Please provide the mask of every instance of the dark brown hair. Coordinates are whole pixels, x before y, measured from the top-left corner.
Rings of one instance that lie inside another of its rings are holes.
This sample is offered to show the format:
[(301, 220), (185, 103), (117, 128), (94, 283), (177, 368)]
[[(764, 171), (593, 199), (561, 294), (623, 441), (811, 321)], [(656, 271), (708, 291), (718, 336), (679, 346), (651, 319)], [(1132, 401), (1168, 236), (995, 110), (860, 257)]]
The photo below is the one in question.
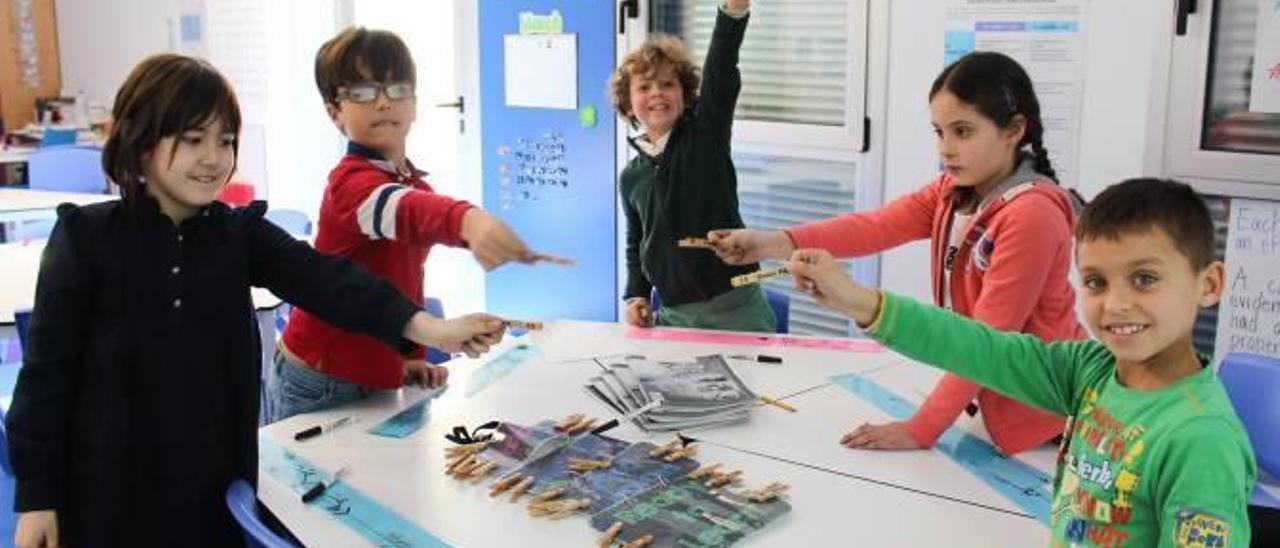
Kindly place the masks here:
[(686, 108), (692, 107), (696, 102), (700, 79), (699, 71), (692, 63), (687, 49), (679, 39), (669, 35), (655, 34), (646, 39), (644, 43), (625, 57), (612, 75), (608, 84), (610, 97), (620, 116), (624, 116), (634, 124), (636, 123), (630, 100), (630, 87), (632, 75), (643, 75), (651, 78), (668, 70), (672, 71), (681, 86)]
[(317, 52), (315, 60), (315, 80), (318, 90), (326, 104), (336, 104), (337, 87), (374, 79), (383, 82), (407, 82), (416, 86), (416, 71), (409, 49), (396, 34), (383, 30), (369, 30), (363, 27), (349, 27), (322, 45)]
[(1116, 241), (1125, 235), (1161, 230), (1170, 238), (1179, 252), (1187, 258), (1194, 270), (1199, 271), (1215, 260), (1213, 222), (1207, 206), (1199, 194), (1187, 184), (1176, 181), (1151, 178), (1133, 178), (1113, 185), (1104, 190), (1085, 207), (1076, 229), (1077, 242), (1096, 240), (1100, 238)]
[[(109, 178), (119, 186), (125, 199), (132, 199), (143, 194), (144, 159), (163, 138), (174, 136), (188, 130), (202, 128), (214, 120), (221, 120), (226, 131), (238, 134), (241, 126), (241, 116), (235, 93), (226, 79), (206, 61), (174, 54), (159, 54), (146, 58), (132, 70), (116, 95), (112, 112), (113, 122), (102, 156), (103, 168)], [(233, 146), (238, 157), (238, 140)]]

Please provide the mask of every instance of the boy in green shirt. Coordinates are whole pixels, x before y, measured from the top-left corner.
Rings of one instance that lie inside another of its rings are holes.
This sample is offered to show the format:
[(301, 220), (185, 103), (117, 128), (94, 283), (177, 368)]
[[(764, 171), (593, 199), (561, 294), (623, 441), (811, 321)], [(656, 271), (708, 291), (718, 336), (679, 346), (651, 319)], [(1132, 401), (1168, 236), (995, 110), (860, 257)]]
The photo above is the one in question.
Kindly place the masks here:
[(1171, 181), (1133, 178), (1108, 188), (1087, 206), (1076, 229), (1077, 261), (1083, 288), (1081, 302), (1087, 322), (1098, 340), (1046, 343), (1025, 334), (1003, 333), (935, 307), (855, 285), (826, 251), (797, 250), (789, 265), (798, 286), (826, 306), (849, 315), (873, 337), (910, 358), (946, 369), (1032, 405), (1070, 417), (1059, 455), (1051, 514), (1051, 546), (1248, 546), (1251, 539), (1246, 504), (1256, 478), (1256, 464), (1247, 436), (1207, 358), (1197, 355), (1192, 343), (1192, 328), (1199, 309), (1217, 304), (1223, 290), (1224, 266), (1214, 258), (1212, 222), (1204, 202), (1189, 186)]

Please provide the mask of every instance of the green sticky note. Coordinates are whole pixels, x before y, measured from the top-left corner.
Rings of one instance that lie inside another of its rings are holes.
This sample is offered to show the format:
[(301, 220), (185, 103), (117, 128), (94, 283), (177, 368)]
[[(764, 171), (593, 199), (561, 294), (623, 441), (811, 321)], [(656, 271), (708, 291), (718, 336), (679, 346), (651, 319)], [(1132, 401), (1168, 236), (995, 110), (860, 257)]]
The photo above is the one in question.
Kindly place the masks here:
[(582, 127), (587, 128), (594, 128), (597, 123), (597, 113), (595, 107), (587, 105), (579, 109), (579, 120)]

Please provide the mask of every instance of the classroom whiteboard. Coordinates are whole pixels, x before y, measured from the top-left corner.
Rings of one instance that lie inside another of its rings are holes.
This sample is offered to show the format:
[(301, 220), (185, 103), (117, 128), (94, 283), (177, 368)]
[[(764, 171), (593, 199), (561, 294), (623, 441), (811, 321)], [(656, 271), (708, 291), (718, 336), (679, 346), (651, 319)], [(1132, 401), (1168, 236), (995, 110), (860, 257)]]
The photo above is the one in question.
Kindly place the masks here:
[(1215, 364), (1221, 363), (1221, 358), (1231, 352), (1242, 352), (1280, 358), (1280, 202), (1239, 199), (1232, 199), (1230, 209), (1225, 258), (1226, 271), (1225, 290), (1219, 311), (1214, 360)]

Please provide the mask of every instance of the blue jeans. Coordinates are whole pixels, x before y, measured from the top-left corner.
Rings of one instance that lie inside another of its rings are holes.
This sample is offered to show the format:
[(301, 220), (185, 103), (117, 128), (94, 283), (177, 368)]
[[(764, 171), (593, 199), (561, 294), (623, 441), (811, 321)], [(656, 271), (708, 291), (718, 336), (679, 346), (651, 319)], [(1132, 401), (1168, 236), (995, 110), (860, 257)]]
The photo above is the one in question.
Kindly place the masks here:
[(365, 398), (375, 391), (314, 370), (289, 359), (277, 348), (273, 362), (273, 370), (267, 384), (267, 398), (269, 405), (268, 422), (275, 422), (297, 414), (306, 413), (331, 408)]

